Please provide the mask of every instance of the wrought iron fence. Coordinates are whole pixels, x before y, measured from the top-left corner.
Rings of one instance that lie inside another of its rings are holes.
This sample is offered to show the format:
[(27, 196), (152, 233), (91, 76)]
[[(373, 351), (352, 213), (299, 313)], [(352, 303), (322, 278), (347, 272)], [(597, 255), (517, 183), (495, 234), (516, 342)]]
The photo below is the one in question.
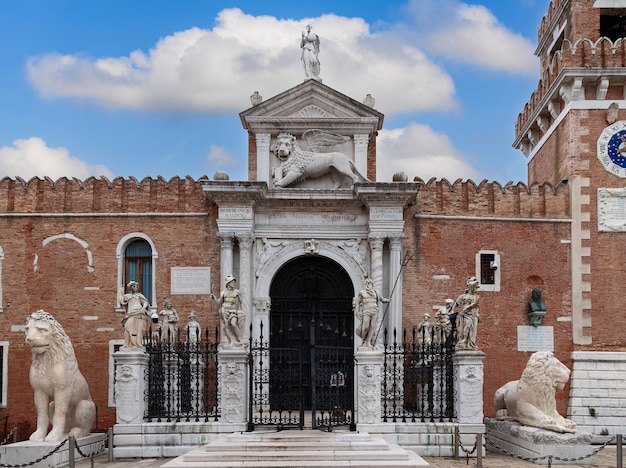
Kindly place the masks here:
[(439, 329), (418, 330), (416, 326), (409, 335), (405, 329), (401, 342), (398, 339), (396, 331), (389, 338), (387, 329), (384, 334), (384, 360), (382, 378), (382, 422), (436, 422), (452, 421), (456, 416), (455, 406), (453, 357), (455, 346), (453, 335)]
[(217, 345), (219, 341), (217, 329), (212, 337), (206, 328), (204, 333), (196, 333), (196, 339), (183, 341), (179, 330), (176, 337), (163, 337), (151, 333), (145, 336), (144, 345), (149, 358), (147, 373), (148, 387), (146, 393), (148, 407), (146, 418), (150, 421), (200, 421), (219, 420), (219, 407), (218, 388), (219, 382)]

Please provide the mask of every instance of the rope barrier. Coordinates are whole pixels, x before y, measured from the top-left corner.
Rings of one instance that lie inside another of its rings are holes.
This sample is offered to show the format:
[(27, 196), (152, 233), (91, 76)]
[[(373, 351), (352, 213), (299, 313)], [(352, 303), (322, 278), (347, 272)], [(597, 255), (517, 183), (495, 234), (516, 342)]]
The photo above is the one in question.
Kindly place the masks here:
[(86, 459), (90, 459), (93, 468), (94, 462), (94, 457), (104, 452), (107, 446), (108, 434), (107, 432), (97, 449), (88, 454), (83, 452), (74, 437), (69, 437), (58, 444), (55, 448), (45, 455), (29, 463), (17, 464), (4, 464), (0, 463), (0, 468), (22, 468), (34, 465), (48, 458), (57, 452), (71, 439), (75, 448), (79, 455)]

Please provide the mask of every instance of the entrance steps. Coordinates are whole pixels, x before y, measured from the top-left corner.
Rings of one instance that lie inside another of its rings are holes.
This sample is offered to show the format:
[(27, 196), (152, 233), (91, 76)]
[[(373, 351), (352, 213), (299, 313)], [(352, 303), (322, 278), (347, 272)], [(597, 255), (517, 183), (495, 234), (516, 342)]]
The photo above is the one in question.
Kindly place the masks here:
[(345, 431), (324, 432), (311, 430), (289, 430), (277, 432), (252, 432), (228, 434), (205, 446), (191, 451), (162, 465), (162, 468), (220, 468), (233, 467), (293, 468), (344, 467), (375, 468), (416, 467), (429, 466), (420, 456), (397, 445), (388, 443), (383, 439), (369, 434)]

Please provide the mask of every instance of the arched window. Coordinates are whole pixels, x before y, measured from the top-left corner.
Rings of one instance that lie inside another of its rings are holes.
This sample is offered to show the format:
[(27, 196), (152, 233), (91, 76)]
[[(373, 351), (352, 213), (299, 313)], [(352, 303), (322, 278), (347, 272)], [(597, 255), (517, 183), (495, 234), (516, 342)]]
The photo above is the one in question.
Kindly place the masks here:
[(152, 298), (152, 251), (148, 242), (143, 239), (138, 239), (133, 241), (126, 247), (124, 255), (125, 260), (124, 271), (124, 285), (131, 281), (135, 281), (139, 283), (139, 289), (146, 298)]
[[(140, 232), (134, 232), (128, 234), (121, 239), (117, 246), (116, 253), (118, 265), (117, 288), (125, 288), (129, 281), (137, 281), (141, 292), (147, 298), (150, 303), (152, 308), (156, 308), (156, 262), (158, 255), (155, 245), (150, 237)], [(117, 312), (124, 312), (124, 308), (117, 302), (116, 309)]]

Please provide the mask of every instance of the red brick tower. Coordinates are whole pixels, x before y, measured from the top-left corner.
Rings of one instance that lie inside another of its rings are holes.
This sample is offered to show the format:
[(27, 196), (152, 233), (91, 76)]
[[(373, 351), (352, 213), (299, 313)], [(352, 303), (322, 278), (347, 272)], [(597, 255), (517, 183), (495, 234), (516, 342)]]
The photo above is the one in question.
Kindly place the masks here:
[(620, 299), (626, 282), (626, 149), (626, 0), (553, 0), (538, 30), (538, 46), (536, 52), (541, 64), (539, 84), (517, 119), (514, 147), (522, 150), (528, 159), (528, 184), (548, 182), (554, 185), (566, 183), (570, 186), (571, 236), (560, 242), (571, 243), (571, 304), (562, 303), (562, 316), (557, 320), (572, 323), (573, 357), (574, 368), (569, 410), (578, 423), (588, 427), (603, 424), (596, 415), (590, 422), (588, 408), (578, 405), (578, 396), (590, 394), (583, 388), (593, 380), (592, 375), (584, 372), (603, 369), (605, 373), (623, 378), (626, 344)]

